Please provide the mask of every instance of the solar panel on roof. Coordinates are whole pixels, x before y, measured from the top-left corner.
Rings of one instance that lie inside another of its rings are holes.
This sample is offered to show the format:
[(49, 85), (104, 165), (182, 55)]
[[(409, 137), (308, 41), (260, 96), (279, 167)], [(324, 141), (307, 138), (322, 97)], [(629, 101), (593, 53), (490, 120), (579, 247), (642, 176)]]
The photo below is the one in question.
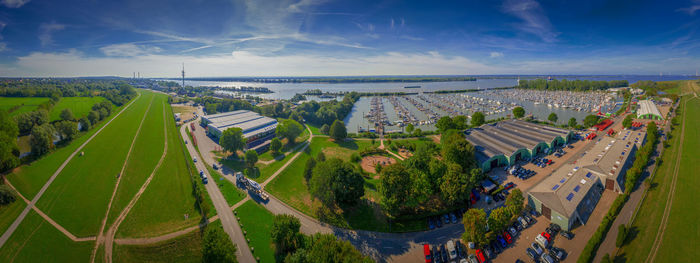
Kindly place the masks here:
[(588, 172), (586, 175), (587, 178), (590, 178), (592, 174), (591, 172)]
[(578, 192), (580, 190), (580, 186), (578, 184), (574, 189), (575, 192)]
[(566, 179), (564, 178), (563, 177), (560, 181), (560, 183), (564, 183)]
[(569, 195), (565, 198), (569, 201), (571, 201), (573, 199), (574, 195), (573, 193), (569, 193)]
[(559, 188), (559, 186), (561, 185), (557, 184), (552, 188), (553, 191)]

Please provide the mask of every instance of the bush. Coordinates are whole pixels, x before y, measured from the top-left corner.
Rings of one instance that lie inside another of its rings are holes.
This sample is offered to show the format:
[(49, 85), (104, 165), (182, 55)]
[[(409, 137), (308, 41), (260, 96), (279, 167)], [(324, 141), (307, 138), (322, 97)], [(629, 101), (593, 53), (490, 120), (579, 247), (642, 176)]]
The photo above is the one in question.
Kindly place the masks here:
[(618, 235), (616, 239), (616, 247), (619, 248), (623, 245), (627, 235), (628, 231), (625, 224), (620, 224), (622, 225), (619, 225)]
[(14, 193), (11, 188), (7, 185), (0, 185), (0, 205), (6, 205), (16, 201), (16, 197)]
[(352, 162), (360, 162), (362, 158), (361, 158), (359, 154), (355, 153), (353, 153), (350, 158)]

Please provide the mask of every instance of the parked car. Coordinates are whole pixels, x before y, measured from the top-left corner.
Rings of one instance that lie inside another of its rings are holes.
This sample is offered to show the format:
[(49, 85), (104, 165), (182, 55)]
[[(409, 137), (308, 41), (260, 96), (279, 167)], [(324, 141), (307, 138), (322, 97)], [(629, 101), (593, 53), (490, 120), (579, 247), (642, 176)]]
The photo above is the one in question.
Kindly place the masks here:
[(549, 227), (555, 232), (557, 232), (561, 231), (561, 227), (558, 224), (550, 223)]
[(521, 224), (523, 228), (527, 228), (528, 226), (528, 221), (522, 217), (518, 217), (517, 220)]
[(502, 250), (500, 246), (497, 243), (499, 242), (495, 240), (491, 242), (490, 245), (489, 245), (495, 254), (500, 254)]
[(512, 226), (518, 231), (520, 232), (521, 231), (524, 229), (520, 223), (516, 221), (517, 222), (514, 222)]
[(516, 228), (510, 227), (509, 230), (510, 233), (512, 237), (513, 237), (517, 236), (518, 232), (514, 229)]
[(202, 171), (201, 169), (199, 173), (199, 174), (201, 178), (204, 174), (203, 169)]
[(496, 240), (497, 238), (498, 243), (501, 247), (501, 248), (505, 249), (507, 246), (506, 240), (500, 235), (497, 235)]
[(540, 245), (545, 248), (549, 246), (549, 242), (545, 237), (540, 234), (541, 235), (536, 236), (535, 241)]
[(492, 259), (496, 256), (495, 255), (490, 245), (485, 245), (482, 250), (483, 250), (485, 255), (488, 259)]
[(508, 190), (516, 186), (513, 182), (510, 182), (506, 184), (504, 188)]
[(442, 220), (441, 222), (440, 217), (438, 217), (434, 218), (434, 219), (437, 227), (440, 228), (442, 227)]
[(457, 252), (455, 248), (454, 242), (451, 240), (449, 240), (446, 245), (448, 252), (449, 260), (453, 260), (457, 259)]
[(549, 233), (545, 232), (542, 232), (541, 235), (545, 238), (546, 238), (547, 241), (550, 242), (553, 240), (551, 239), (552, 237)]
[(424, 249), (424, 257), (425, 263), (432, 263), (432, 255), (431, 251), (430, 246), (429, 244), (425, 244), (423, 245)]
[(451, 221), (452, 224), (456, 224), (458, 221), (456, 215), (454, 213), (450, 213), (450, 217)]
[(444, 214), (442, 218), (444, 224), (446, 225), (450, 223), (450, 219), (448, 214)]
[(573, 233), (572, 233), (568, 231), (563, 231), (559, 232), (561, 236), (562, 236), (570, 240), (574, 237)]
[(532, 259), (535, 260), (537, 259), (537, 255), (535, 251), (531, 248), (529, 246), (526, 250), (526, 254)]
[(193, 158), (193, 160), (196, 164), (197, 161), (197, 158), (195, 158), (197, 157)]
[(560, 261), (564, 259), (566, 256), (566, 252), (562, 249), (561, 248), (551, 247), (549, 250), (549, 254), (553, 257)]
[(441, 255), (438, 246), (434, 245), (433, 247), (432, 245), (432, 254), (431, 252), (433, 262), (436, 263), (442, 263)]
[(479, 263), (483, 263), (486, 262), (487, 259), (486, 258), (484, 255), (483, 251), (479, 249), (477, 249), (476, 252), (476, 257)]
[(539, 255), (543, 253), (544, 251), (544, 250), (538, 243), (534, 242), (532, 242), (530, 247), (536, 252), (536, 255)]
[(218, 168), (219, 167), (215, 164), (213, 164), (212, 163), (213, 169), (217, 170)]
[(511, 244), (513, 241), (511, 235), (506, 231), (503, 232), (503, 237), (508, 244)]
[(449, 262), (448, 254), (444, 244), (441, 244), (440, 247), (441, 254), (441, 258), (443, 262)]
[(545, 263), (555, 263), (555, 261), (550, 255), (545, 253), (546, 254), (542, 254), (541, 259), (542, 262)]
[(468, 258), (469, 262), (470, 263), (479, 263), (474, 254), (469, 254)]
[(455, 240), (455, 247), (457, 251), (458, 257), (461, 258), (466, 258), (466, 252), (465, 248), (461, 242), (462, 241), (457, 240), (456, 242)]

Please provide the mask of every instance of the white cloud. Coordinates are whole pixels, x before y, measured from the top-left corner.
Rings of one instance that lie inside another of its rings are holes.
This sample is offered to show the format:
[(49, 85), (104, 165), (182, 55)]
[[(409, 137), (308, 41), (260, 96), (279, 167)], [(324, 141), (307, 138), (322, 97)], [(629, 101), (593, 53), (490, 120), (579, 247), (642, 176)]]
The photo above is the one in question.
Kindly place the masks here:
[(2, 52), (6, 50), (7, 50), (7, 44), (4, 42), (0, 42), (0, 52)]
[(681, 8), (677, 9), (677, 11), (682, 12), (684, 12), (690, 15), (694, 15), (696, 11), (700, 10), (700, 0), (692, 0), (693, 4), (690, 6), (685, 8)]
[(390, 29), (394, 29), (395, 25), (395, 21), (392, 17), (390, 20)]
[(554, 42), (559, 33), (554, 31), (554, 29), (540, 4), (534, 0), (505, 0), (503, 4), (503, 12), (514, 16), (523, 20), (523, 23), (516, 26), (519, 30), (538, 36), (545, 42)]
[(41, 43), (42, 46), (46, 46), (52, 44), (53, 44), (53, 33), (57, 31), (59, 31), (65, 29), (65, 25), (61, 24), (58, 24), (54, 22), (50, 22), (52, 23), (42, 23), (39, 28), (39, 33), (38, 38), (40, 39)]
[(491, 58), (499, 58), (504, 56), (505, 55), (501, 52), (491, 52), (490, 55)]
[(1, 1), (0, 2), (1, 4), (9, 8), (18, 8), (26, 4), (27, 3), (31, 1), (29, 0), (3, 0)]
[(140, 45), (136, 45), (132, 43), (127, 43), (123, 44), (117, 44), (106, 46), (99, 49), (107, 56), (115, 56), (130, 57), (146, 55), (160, 52), (162, 48), (156, 47), (151, 47)]

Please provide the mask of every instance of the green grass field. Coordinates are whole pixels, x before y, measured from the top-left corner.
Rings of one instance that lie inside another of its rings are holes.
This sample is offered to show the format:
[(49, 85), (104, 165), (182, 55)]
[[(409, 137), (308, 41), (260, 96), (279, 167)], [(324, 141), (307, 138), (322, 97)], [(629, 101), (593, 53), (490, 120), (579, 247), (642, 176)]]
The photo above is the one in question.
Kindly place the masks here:
[[(128, 204), (146, 180), (154, 170), (163, 153), (164, 147), (164, 108), (167, 101), (167, 96), (160, 94), (156, 94), (150, 109), (144, 121), (143, 126), (134, 143), (134, 147), (128, 160), (114, 199), (108, 218), (107, 225), (111, 225), (114, 220)], [(166, 163), (165, 165), (171, 165)]]
[(4, 233), (5, 231), (13, 222), (26, 206), (26, 204), (18, 195), (14, 203), (8, 205), (0, 206), (0, 233)]
[(700, 240), (697, 222), (700, 218), (696, 203), (700, 181), (696, 175), (696, 171), (700, 168), (697, 159), (700, 147), (700, 125), (696, 120), (700, 115), (700, 100), (693, 99), (688, 101), (687, 107), (681, 111), (686, 125), (684, 141), (680, 142), (680, 125), (672, 132), (671, 146), (665, 149), (661, 163), (657, 168), (652, 184), (652, 188), (648, 191), (635, 219), (631, 224), (632, 230), (627, 244), (621, 248), (616, 262), (642, 262), (647, 259), (660, 226), (675, 166), (675, 162), (680, 144), (683, 143), (683, 149), (672, 209), (662, 243), (656, 256), (656, 260), (666, 262), (680, 262), (700, 256), (696, 245)]
[[(154, 244), (146, 245), (116, 245), (114, 250), (113, 259), (114, 262), (165, 262), (169, 263), (180, 262), (202, 262), (202, 234), (197, 230), (179, 237)], [(216, 222), (207, 227), (221, 227), (220, 222)]]
[[(199, 213), (194, 207), (195, 201), (192, 192), (192, 182), (190, 178), (190, 171), (187, 165), (189, 161), (190, 168), (194, 169), (194, 165), (182, 143), (179, 131), (172, 118), (167, 118), (168, 126), (168, 150), (165, 161), (158, 170), (149, 186), (126, 218), (117, 233), (117, 237), (150, 237), (172, 232), (198, 224), (200, 220)], [(208, 195), (204, 194), (205, 200), (209, 205), (209, 217), (217, 214)], [(166, 104), (166, 116), (170, 110), (170, 106)], [(202, 184), (198, 179), (195, 183)], [(189, 218), (185, 219), (186, 214)]]
[[(49, 98), (43, 97), (0, 97), (0, 110), (13, 111), (9, 112), (11, 117), (22, 113), (36, 110), (40, 104), (49, 101)], [(18, 109), (14, 107), (19, 106)]]
[(235, 210), (238, 218), (239, 216), (242, 230), (247, 231), (246, 238), (250, 239), (248, 245), (255, 250), (254, 251), (253, 255), (260, 258), (260, 262), (275, 262), (274, 252), (271, 241), (271, 229), (274, 218), (274, 215), (258, 204), (255, 201), (249, 200)]
[(79, 119), (88, 115), (88, 113), (92, 110), (92, 106), (95, 104), (107, 100), (103, 97), (63, 97), (59, 101), (53, 108), (49, 114), (50, 121), (60, 120), (60, 114), (64, 109), (69, 108), (73, 113), (76, 119)]
[(128, 151), (142, 118), (148, 109), (154, 94), (150, 92), (143, 92), (142, 96), (129, 108), (109, 125), (88, 144), (83, 148), (84, 156), (78, 156), (72, 159), (51, 185), (37, 204), (39, 208), (76, 236), (90, 236), (96, 234), (101, 224), (118, 175), (124, 163)]
[(95, 241), (78, 242), (74, 242), (53, 227), (42, 218), (35, 211), (31, 211), (10, 238), (6, 244), (0, 250), (0, 262), (89, 262), (91, 250)]

